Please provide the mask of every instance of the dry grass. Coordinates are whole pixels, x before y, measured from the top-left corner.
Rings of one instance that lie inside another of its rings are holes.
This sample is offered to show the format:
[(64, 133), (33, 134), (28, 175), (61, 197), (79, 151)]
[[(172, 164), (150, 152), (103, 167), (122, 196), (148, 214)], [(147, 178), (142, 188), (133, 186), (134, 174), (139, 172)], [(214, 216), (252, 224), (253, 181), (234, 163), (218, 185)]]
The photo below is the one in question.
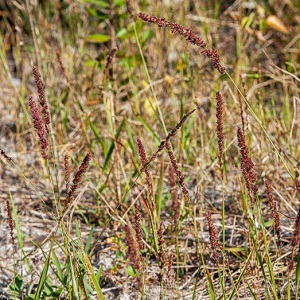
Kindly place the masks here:
[(299, 181), (299, 124), (300, 8), (298, 1), (265, 1), (252, 7), (251, 1), (231, 1), (226, 4), (215, 1), (182, 1), (175, 4), (165, 1), (143, 2), (117, 1), (66, 1), (37, 3), (28, 1), (0, 2), (0, 30), (3, 38), (0, 42), (1, 65), (0, 138), (0, 204), (1, 222), (0, 271), (2, 299), (241, 299), (298, 299), (299, 277), (296, 271), (300, 264), (298, 257), (299, 237)]

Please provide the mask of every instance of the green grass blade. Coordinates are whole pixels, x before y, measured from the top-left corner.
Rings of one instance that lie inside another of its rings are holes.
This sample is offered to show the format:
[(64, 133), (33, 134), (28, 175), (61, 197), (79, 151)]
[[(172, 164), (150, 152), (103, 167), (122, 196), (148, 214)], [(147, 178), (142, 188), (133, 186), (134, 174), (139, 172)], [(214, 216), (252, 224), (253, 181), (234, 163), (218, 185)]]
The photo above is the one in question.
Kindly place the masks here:
[(50, 250), (46, 260), (41, 276), (38, 284), (37, 289), (34, 300), (39, 300), (41, 295), (42, 290), (45, 283), (49, 267), (52, 250), (51, 252)]
[(93, 268), (89, 259), (85, 252), (81, 253), (83, 254), (86, 267), (90, 270), (87, 270), (87, 274), (89, 274), (90, 278), (92, 281), (93, 285), (98, 297), (98, 299), (103, 300), (104, 298), (100, 285), (99, 286), (99, 281), (97, 277), (94, 272)]
[(61, 267), (61, 265), (55, 253), (54, 249), (52, 249), (52, 261), (53, 263), (56, 267), (57, 276), (62, 284), (65, 284), (64, 281), (63, 273)]
[(101, 146), (104, 153), (107, 151), (105, 151), (106, 147), (104, 141), (102, 140), (99, 132), (97, 127), (93, 124), (91, 120), (89, 118), (89, 125), (93, 132), (98, 142)]
[(138, 116), (138, 119), (141, 121), (145, 128), (149, 133), (158, 145), (160, 144), (160, 140), (156, 134), (155, 134), (153, 130), (149, 125), (142, 117), (143, 116)]
[(94, 231), (94, 226), (95, 228), (94, 224), (93, 224), (88, 237), (84, 250), (86, 253), (89, 251), (93, 235)]
[[(105, 170), (107, 167), (113, 152), (115, 148), (115, 141), (111, 141), (111, 145), (110, 146), (107, 154), (105, 160), (103, 168)], [(116, 135), (115, 133), (115, 137), (116, 141), (118, 139), (122, 129), (125, 119), (124, 117), (123, 119), (117, 130)]]

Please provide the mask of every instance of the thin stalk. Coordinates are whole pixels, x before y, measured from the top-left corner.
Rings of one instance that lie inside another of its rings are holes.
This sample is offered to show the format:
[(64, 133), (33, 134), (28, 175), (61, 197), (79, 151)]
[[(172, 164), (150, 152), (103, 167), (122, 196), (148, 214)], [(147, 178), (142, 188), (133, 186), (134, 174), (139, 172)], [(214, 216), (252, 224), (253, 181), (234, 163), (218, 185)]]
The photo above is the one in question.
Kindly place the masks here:
[(291, 178), (294, 180), (292, 174), (287, 165), (284, 159), (280, 154), (279, 151), (271, 139), (269, 134), (267, 132), (262, 123), (258, 117), (255, 113), (251, 106), (233, 79), (227, 71), (226, 69), (225, 73), (228, 77), (239, 93), (246, 104), (252, 115), (258, 123), (262, 130), (274, 149), (279, 158), (280, 159)]
[[(146, 75), (149, 82), (152, 93), (155, 100), (156, 105), (159, 116), (159, 118), (165, 134), (167, 135), (168, 133), (163, 117), (156, 95), (150, 75), (147, 67), (146, 63), (141, 46), (139, 40), (136, 28), (135, 22), (133, 22), (133, 26), (137, 43), (142, 60)], [(151, 104), (151, 101), (150, 102)]]

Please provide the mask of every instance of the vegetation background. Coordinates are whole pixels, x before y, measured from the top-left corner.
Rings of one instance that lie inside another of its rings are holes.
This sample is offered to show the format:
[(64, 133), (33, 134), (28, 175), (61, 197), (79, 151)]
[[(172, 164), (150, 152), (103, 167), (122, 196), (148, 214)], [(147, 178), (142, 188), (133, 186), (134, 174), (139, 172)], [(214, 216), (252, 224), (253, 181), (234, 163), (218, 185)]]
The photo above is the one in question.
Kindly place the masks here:
[[(300, 0), (231, 1), (205, 0), (196, 1), (180, 0), (149, 1), (101, 0), (8, 1), (0, 0), (0, 145), (1, 151), (0, 174), (0, 297), (4, 299), (298, 299), (300, 268), (298, 249), (300, 229), (299, 200), (300, 185), (295, 189), (299, 173), (300, 9)], [(207, 49), (216, 48), (227, 73), (221, 75), (198, 47), (189, 43), (180, 35), (137, 18), (140, 11), (190, 28), (207, 43)], [(41, 134), (29, 104), (30, 94), (36, 102), (43, 92), (51, 115), (48, 133), (44, 133), (48, 142), (47, 160), (41, 150), (43, 144)], [(218, 90), (225, 102), (216, 116), (216, 96)], [(248, 185), (247, 176), (251, 170), (257, 175), (251, 190)], [(236, 136), (238, 127), (243, 129), (245, 140), (242, 147)], [(167, 140), (156, 158), (149, 161), (162, 142)], [(250, 158), (254, 165), (245, 171), (242, 164)], [(246, 148), (249, 156), (243, 157)]]

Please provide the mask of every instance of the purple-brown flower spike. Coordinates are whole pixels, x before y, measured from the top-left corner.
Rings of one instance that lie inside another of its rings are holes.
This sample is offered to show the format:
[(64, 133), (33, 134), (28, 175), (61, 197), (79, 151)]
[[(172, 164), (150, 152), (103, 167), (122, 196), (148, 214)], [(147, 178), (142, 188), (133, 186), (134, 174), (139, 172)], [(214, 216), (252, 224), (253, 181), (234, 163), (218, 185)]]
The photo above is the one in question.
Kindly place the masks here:
[(46, 161), (48, 159), (47, 152), (49, 145), (47, 138), (47, 131), (45, 127), (45, 125), (40, 115), (40, 113), (33, 97), (29, 95), (29, 104), (31, 112), (31, 116), (33, 121), (34, 127), (37, 131), (40, 143), (40, 144), (42, 156)]
[(219, 153), (218, 157), (219, 159), (219, 163), (221, 171), (222, 181), (224, 176), (223, 163), (223, 155), (224, 149), (223, 142), (224, 138), (223, 129), (223, 106), (224, 104), (222, 96), (219, 91), (216, 94), (216, 107), (217, 127), (217, 133), (218, 141)]
[(209, 232), (212, 255), (214, 259), (217, 266), (219, 266), (219, 261), (217, 253), (217, 249), (221, 250), (222, 252), (222, 246), (220, 241), (215, 227), (212, 221), (211, 212), (212, 211), (207, 211), (206, 214), (206, 220), (207, 218)]
[(74, 197), (75, 192), (79, 186), (79, 185), (83, 178), (83, 176), (86, 172), (89, 166), (89, 165), (91, 158), (91, 154), (92, 153), (88, 152), (85, 157), (79, 168), (79, 169), (75, 174), (72, 184), (72, 185), (69, 189), (67, 197), (65, 201), (65, 206), (64, 211), (68, 210), (67, 209)]
[(269, 200), (269, 205), (271, 210), (271, 214), (274, 221), (274, 226), (276, 233), (278, 239), (277, 244), (279, 246), (281, 242), (281, 235), (280, 222), (280, 218), (278, 209), (276, 201), (275, 201), (271, 192), (271, 186), (270, 184), (266, 179), (265, 183), (267, 190), (267, 196)]
[(50, 115), (48, 106), (45, 95), (44, 89), (42, 83), (40, 74), (35, 66), (34, 65), (32, 69), (39, 96), (39, 102), (41, 106), (41, 112), (42, 114), (45, 127), (46, 130), (49, 131), (48, 125), (50, 124)]
[(151, 16), (140, 12), (138, 15), (139, 18), (146, 22), (155, 24), (161, 27), (170, 28), (171, 32), (183, 36), (187, 42), (197, 46), (204, 49), (200, 52), (209, 58), (212, 59), (213, 67), (219, 71), (219, 73), (224, 74), (227, 68), (221, 65), (219, 56), (218, 52), (214, 47), (211, 51), (207, 49), (207, 45), (202, 38), (196, 35), (194, 31), (190, 28), (185, 28), (181, 25), (174, 22), (170, 22), (163, 18), (159, 18), (155, 16)]
[(240, 157), (242, 173), (246, 184), (249, 196), (252, 203), (255, 201), (250, 193), (252, 192), (255, 196), (257, 192), (257, 187), (255, 183), (256, 183), (257, 179), (257, 175), (254, 169), (254, 165), (251, 158), (249, 154), (248, 148), (246, 145), (244, 133), (240, 127), (238, 127), (237, 134), (238, 142), (238, 146), (240, 150), (241, 157)]
[(138, 138), (137, 141), (138, 149), (140, 160), (142, 164), (144, 173), (145, 171), (147, 187), (149, 197), (152, 198), (153, 195), (152, 184), (151, 176), (148, 168), (146, 156), (145, 148), (140, 138)]

